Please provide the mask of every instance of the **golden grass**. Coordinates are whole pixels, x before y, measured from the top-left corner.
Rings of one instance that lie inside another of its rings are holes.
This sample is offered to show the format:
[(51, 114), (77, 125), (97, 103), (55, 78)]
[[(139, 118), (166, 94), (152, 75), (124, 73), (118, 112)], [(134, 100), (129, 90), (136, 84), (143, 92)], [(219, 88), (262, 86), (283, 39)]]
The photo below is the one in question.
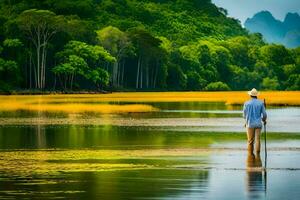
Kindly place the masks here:
[(105, 104), (105, 105), (83, 104), (56, 104), (58, 105), (50, 104), (26, 104), (18, 102), (1, 102), (0, 105), (1, 106), (0, 110), (5, 111), (27, 110), (30, 111), (55, 112), (78, 113), (86, 112), (109, 113), (128, 113), (135, 112), (133, 113), (142, 112), (150, 112), (155, 111), (157, 110), (153, 107), (148, 105), (111, 105)]
[[(239, 91), (237, 92), (163, 92), (141, 93), (116, 93), (104, 95), (100, 95), (95, 98), (101, 98), (102, 101), (107, 101), (140, 102), (199, 102), (224, 102), (228, 105), (242, 105), (249, 97), (246, 91)], [(270, 91), (266, 92), (261, 92), (260, 99), (266, 99), (268, 105), (273, 105), (294, 105), (292, 106), (300, 105), (300, 91)], [(84, 98), (88, 98), (93, 96), (87, 96), (79, 101), (84, 101)]]
[[(82, 101), (73, 102), (73, 98), (70, 98), (64, 95), (55, 96), (49, 95), (51, 96), (0, 96), (0, 111), (11, 111), (24, 110), (29, 111), (52, 112), (79, 113), (88, 112), (102, 113), (107, 114), (123, 113), (127, 113), (150, 112), (157, 111), (157, 109), (150, 105), (138, 104), (121, 105), (101, 104), (90, 103)], [(55, 100), (55, 102), (52, 101)]]
[[(50, 95), (28, 95), (20, 96), (16, 95), (10, 96), (0, 96), (0, 110), (12, 111), (17, 110), (44, 111), (60, 111), (70, 113), (88, 112), (111, 113), (145, 112), (149, 112), (156, 111), (156, 109), (149, 105), (133, 104), (127, 105), (116, 105), (104, 104), (107, 102), (119, 102), (123, 103), (130, 102), (143, 103), (158, 102), (223, 102), (229, 105), (242, 105), (249, 97), (246, 92), (241, 91), (239, 92), (137, 92), (123, 93), (101, 94), (94, 94)], [(266, 99), (268, 105), (281, 105), (300, 106), (300, 91), (274, 91), (270, 92), (261, 92), (260, 99)]]
[[(300, 104), (300, 91), (280, 91), (274, 92), (268, 91), (270, 92), (261, 92), (261, 94), (259, 97), (260, 100), (266, 99), (267, 106), (268, 105), (280, 105), (299, 106)], [(236, 93), (238, 94), (233, 94), (233, 96), (231, 98), (227, 98), (226, 101), (227, 104), (232, 105), (236, 104), (239, 105), (243, 104), (246, 99), (249, 99), (248, 95), (245, 93), (244, 95), (240, 94)]]

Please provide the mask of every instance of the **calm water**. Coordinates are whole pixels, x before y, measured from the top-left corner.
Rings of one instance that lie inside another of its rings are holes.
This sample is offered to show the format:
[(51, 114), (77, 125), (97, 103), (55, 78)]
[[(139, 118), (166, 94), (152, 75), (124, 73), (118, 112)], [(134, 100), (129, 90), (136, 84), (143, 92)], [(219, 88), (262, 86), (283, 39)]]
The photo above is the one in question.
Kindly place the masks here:
[[(14, 112), (0, 111), (0, 199), (106, 199), (110, 200), (127, 199), (246, 199), (298, 199), (300, 195), (300, 108), (294, 107), (268, 108), (269, 119), (268, 130), (273, 133), (268, 134), (268, 150), (267, 171), (262, 170), (264, 163), (264, 151), (257, 157), (248, 156), (246, 152), (246, 140), (239, 106), (227, 106), (221, 103), (181, 103), (150, 103), (161, 111), (151, 113), (129, 114), (66, 113), (58, 112), (40, 112), (18, 111)], [(120, 104), (115, 101), (110, 104)]]

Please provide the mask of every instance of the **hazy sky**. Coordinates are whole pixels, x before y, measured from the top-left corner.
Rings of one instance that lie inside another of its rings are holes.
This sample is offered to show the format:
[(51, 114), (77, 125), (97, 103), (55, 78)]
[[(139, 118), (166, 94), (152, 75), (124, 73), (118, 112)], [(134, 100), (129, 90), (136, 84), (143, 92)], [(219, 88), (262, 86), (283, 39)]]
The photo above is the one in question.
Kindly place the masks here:
[(296, 12), (300, 13), (300, 0), (213, 0), (211, 1), (217, 5), (217, 6), (222, 7), (228, 10), (229, 17), (230, 16), (239, 19), (242, 23), (243, 24), (246, 19), (253, 16), (256, 13), (263, 10), (267, 10), (271, 12), (275, 18), (282, 20), (283, 20), (287, 12)]

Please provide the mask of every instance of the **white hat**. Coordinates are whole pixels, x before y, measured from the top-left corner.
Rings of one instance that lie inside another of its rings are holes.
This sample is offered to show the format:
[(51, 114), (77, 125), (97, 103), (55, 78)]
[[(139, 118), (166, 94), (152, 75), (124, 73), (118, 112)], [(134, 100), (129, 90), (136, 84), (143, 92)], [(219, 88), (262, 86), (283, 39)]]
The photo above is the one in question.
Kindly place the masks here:
[(248, 91), (248, 94), (251, 96), (258, 96), (259, 94), (259, 92), (254, 88), (250, 91)]

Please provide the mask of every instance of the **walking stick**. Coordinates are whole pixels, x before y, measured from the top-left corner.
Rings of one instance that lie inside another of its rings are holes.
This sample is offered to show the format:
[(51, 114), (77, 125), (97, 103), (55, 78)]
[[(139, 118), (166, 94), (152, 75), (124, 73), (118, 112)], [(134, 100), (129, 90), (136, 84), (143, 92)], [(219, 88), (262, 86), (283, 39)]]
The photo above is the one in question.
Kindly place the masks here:
[[(267, 140), (266, 142), (267, 138), (266, 124), (264, 121), (264, 136), (265, 152), (265, 168), (264, 172), (265, 188), (265, 196), (267, 192), (267, 170), (266, 172), (267, 168)], [(266, 110), (266, 101), (264, 98), (264, 106)]]
[[(265, 152), (265, 170), (267, 167), (267, 135), (266, 128), (266, 124), (264, 121), (264, 138)], [(264, 98), (264, 106), (266, 110), (266, 101)]]

